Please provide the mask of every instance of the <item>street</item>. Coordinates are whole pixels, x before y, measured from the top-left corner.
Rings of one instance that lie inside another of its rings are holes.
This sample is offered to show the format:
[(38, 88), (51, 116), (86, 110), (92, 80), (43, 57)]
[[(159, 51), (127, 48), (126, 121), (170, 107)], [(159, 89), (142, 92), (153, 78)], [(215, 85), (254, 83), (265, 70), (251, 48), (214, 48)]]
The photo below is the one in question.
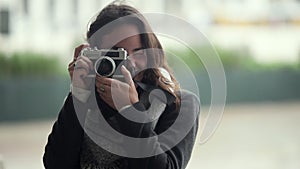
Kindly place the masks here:
[[(215, 134), (204, 144), (200, 145), (199, 140), (197, 140), (192, 157), (187, 169), (245, 169), (300, 169), (300, 131), (300, 101), (291, 101), (289, 102), (273, 102), (250, 104), (237, 104), (227, 105), (221, 122)], [(47, 138), (52, 126), (54, 119), (53, 120), (5, 123), (0, 123), (0, 159), (5, 169), (39, 169), (43, 168), (42, 161), (42, 157)], [(201, 111), (207, 111), (208, 107), (204, 107)]]

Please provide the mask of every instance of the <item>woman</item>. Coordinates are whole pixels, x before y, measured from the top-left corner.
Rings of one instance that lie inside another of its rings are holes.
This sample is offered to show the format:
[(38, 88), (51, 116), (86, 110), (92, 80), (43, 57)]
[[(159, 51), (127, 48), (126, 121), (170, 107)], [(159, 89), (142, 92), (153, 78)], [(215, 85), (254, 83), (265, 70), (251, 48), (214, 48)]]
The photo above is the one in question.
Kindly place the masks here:
[[(49, 136), (43, 159), (44, 165), (46, 169), (69, 168), (89, 168), (94, 169), (98, 168), (125, 169), (158, 169), (162, 168), (179, 169), (185, 168), (190, 158), (196, 136), (198, 125), (199, 102), (195, 96), (187, 92), (180, 90), (175, 78), (169, 69), (160, 43), (143, 16), (134, 8), (123, 4), (119, 5), (112, 3), (103, 9), (90, 26), (87, 33), (88, 45), (81, 45), (75, 49), (73, 61), (69, 65), (69, 73), (72, 80), (72, 90), (67, 97)], [(96, 47), (100, 49), (124, 48), (128, 54), (128, 63), (120, 68), (125, 80), (121, 81), (110, 77), (97, 76), (92, 80), (87, 77), (95, 64), (87, 57), (79, 54), (86, 47)], [(99, 117), (92, 110), (96, 111), (98, 108), (109, 125), (115, 130), (124, 135), (114, 139), (109, 138), (112, 131), (105, 134), (102, 133), (104, 122), (98, 122)], [(180, 131), (181, 127), (173, 129), (172, 125), (177, 123), (177, 119), (182, 113), (184, 118), (189, 120), (177, 124), (191, 123), (186, 133)], [(127, 138), (152, 138), (145, 142), (140, 140), (134, 143), (123, 141)], [(93, 106), (93, 94), (95, 95), (97, 107)], [(156, 91), (161, 91), (166, 97), (162, 98)], [(105, 145), (109, 144), (114, 150), (110, 151)], [(170, 133), (165, 137), (159, 137), (165, 133)], [(130, 118), (137, 117), (134, 121)], [(182, 139), (178, 135), (183, 135)], [(121, 151), (116, 151), (119, 147)]]

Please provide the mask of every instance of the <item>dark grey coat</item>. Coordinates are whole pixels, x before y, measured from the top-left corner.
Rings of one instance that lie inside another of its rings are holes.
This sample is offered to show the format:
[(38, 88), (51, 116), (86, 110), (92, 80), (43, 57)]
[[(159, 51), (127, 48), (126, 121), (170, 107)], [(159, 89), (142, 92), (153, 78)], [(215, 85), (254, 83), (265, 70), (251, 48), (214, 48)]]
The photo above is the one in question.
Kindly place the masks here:
[[(142, 151), (153, 151), (164, 152), (162, 153), (151, 157), (139, 158), (122, 157), (123, 161), (126, 161), (126, 168), (131, 169), (184, 169), (189, 161), (195, 141), (198, 127), (198, 118), (200, 105), (197, 97), (193, 94), (186, 91), (181, 91), (181, 105), (180, 109), (176, 109), (174, 104), (166, 106), (163, 112), (160, 114), (158, 119), (148, 123), (138, 123), (130, 121), (120, 114), (127, 113), (133, 113), (137, 110), (144, 111), (148, 114), (150, 109), (146, 109), (143, 103), (139, 102), (119, 113), (111, 113), (108, 115), (103, 114), (106, 120), (117, 122), (117, 126), (114, 127), (117, 131), (128, 136), (136, 138), (144, 138), (151, 137), (155, 138), (169, 129), (176, 121), (176, 120), (184, 117), (183, 121), (179, 121), (179, 126), (189, 125), (191, 126), (185, 134), (181, 132), (181, 128), (173, 128), (170, 133), (174, 133), (163, 139), (153, 139), (146, 144), (136, 145)], [(82, 147), (86, 131), (82, 126), (79, 119), (85, 119), (86, 114), (76, 115), (73, 103), (78, 101), (76, 98), (72, 98), (72, 94), (70, 92), (65, 100), (64, 104), (53, 127), (48, 139), (43, 158), (43, 162), (46, 169), (80, 169), (80, 160), (82, 152)], [(184, 134), (182, 139), (172, 147), (168, 148), (168, 145), (173, 145), (177, 138), (183, 134)], [(113, 122), (111, 121), (111, 125), (113, 126)]]

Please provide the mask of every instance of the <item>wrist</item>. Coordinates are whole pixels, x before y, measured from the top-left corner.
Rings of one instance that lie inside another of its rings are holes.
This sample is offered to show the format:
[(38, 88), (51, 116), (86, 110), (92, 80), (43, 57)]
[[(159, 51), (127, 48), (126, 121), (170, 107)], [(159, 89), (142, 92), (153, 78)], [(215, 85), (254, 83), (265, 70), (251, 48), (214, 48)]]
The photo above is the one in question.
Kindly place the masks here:
[(139, 99), (137, 98), (133, 99), (131, 99), (131, 104), (135, 104), (135, 103), (139, 102)]
[(135, 94), (129, 96), (130, 98), (130, 102), (131, 104), (135, 104), (135, 103), (139, 102), (139, 98), (137, 92), (134, 92)]
[(71, 89), (72, 95), (82, 102), (85, 103), (86, 103), (91, 94), (91, 91), (89, 90), (87, 90), (83, 88), (75, 86), (72, 83), (70, 87), (71, 87)]

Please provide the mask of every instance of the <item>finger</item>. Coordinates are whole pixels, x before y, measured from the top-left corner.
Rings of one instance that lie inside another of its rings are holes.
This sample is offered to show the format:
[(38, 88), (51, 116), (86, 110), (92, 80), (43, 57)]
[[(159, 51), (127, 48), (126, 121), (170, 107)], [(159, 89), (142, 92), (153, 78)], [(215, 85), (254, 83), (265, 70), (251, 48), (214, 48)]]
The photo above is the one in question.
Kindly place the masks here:
[(73, 70), (69, 70), (69, 75), (71, 78), (72, 80), (73, 78)]
[(109, 100), (112, 100), (111, 97), (108, 96), (111, 96), (109, 92), (109, 90), (103, 89), (105, 90), (101, 90), (101, 88), (97, 88), (97, 91), (102, 100), (103, 100), (108, 103)]
[(73, 64), (69, 64), (68, 69), (68, 71), (73, 71), (75, 66), (75, 63), (71, 63)]
[(68, 65), (68, 71), (70, 71), (74, 70), (76, 60), (71, 61)]
[(88, 71), (84, 68), (77, 68), (79, 69), (75, 69), (74, 74), (73, 72), (74, 78), (81, 77), (79, 78), (83, 78), (87, 77), (87, 76), (89, 72), (90, 71)]
[(111, 88), (109, 86), (101, 85), (98, 87), (97, 88), (98, 93), (105, 93), (106, 97), (107, 96), (111, 95)]
[(75, 61), (72, 61), (68, 66), (68, 70), (71, 77), (72, 78), (75, 65)]
[(105, 95), (104, 97), (105, 93), (97, 89), (97, 91), (101, 99), (106, 102), (106, 98)]
[(77, 59), (77, 60), (81, 60), (88, 64), (88, 65), (91, 71), (93, 68), (93, 63), (88, 57), (81, 55), (83, 56), (79, 56)]
[(72, 60), (68, 65), (68, 67), (70, 67), (74, 66), (74, 64), (76, 60)]
[(102, 84), (101, 82), (95, 81), (95, 84), (98, 89)]
[(133, 87), (134, 85), (134, 83), (131, 76), (130, 72), (128, 71), (124, 65), (121, 66), (121, 71), (124, 76), (125, 80), (125, 81), (129, 86)]
[(75, 48), (73, 60), (77, 60), (77, 59), (79, 56), (83, 48), (89, 47), (89, 44), (83, 44), (79, 45), (79, 46)]
[(106, 86), (108, 87), (110, 86), (106, 85), (100, 81), (96, 81), (95, 84), (97, 88), (103, 87), (102, 88)]
[(106, 90), (100, 90), (102, 89), (97, 87), (97, 92), (101, 95), (103, 96), (105, 91)]
[(73, 60), (69, 63), (68, 68), (69, 71), (73, 69), (75, 66), (76, 61), (78, 58), (81, 51), (84, 47), (88, 47), (90, 45), (86, 44), (83, 44), (75, 48)]
[(102, 85), (106, 85), (103, 83), (103, 79), (97, 75), (96, 74), (96, 78), (95, 82), (97, 87), (100, 87)]
[(82, 68), (87, 70), (88, 72), (90, 69), (90, 68), (89, 64), (82, 59), (79, 59), (75, 62), (76, 66), (75, 64), (75, 69), (82, 69)]
[(113, 84), (114, 79), (105, 77), (103, 76), (98, 76), (97, 74), (96, 78), (96, 82), (98, 82), (105, 85), (110, 86), (111, 86), (112, 82)]

